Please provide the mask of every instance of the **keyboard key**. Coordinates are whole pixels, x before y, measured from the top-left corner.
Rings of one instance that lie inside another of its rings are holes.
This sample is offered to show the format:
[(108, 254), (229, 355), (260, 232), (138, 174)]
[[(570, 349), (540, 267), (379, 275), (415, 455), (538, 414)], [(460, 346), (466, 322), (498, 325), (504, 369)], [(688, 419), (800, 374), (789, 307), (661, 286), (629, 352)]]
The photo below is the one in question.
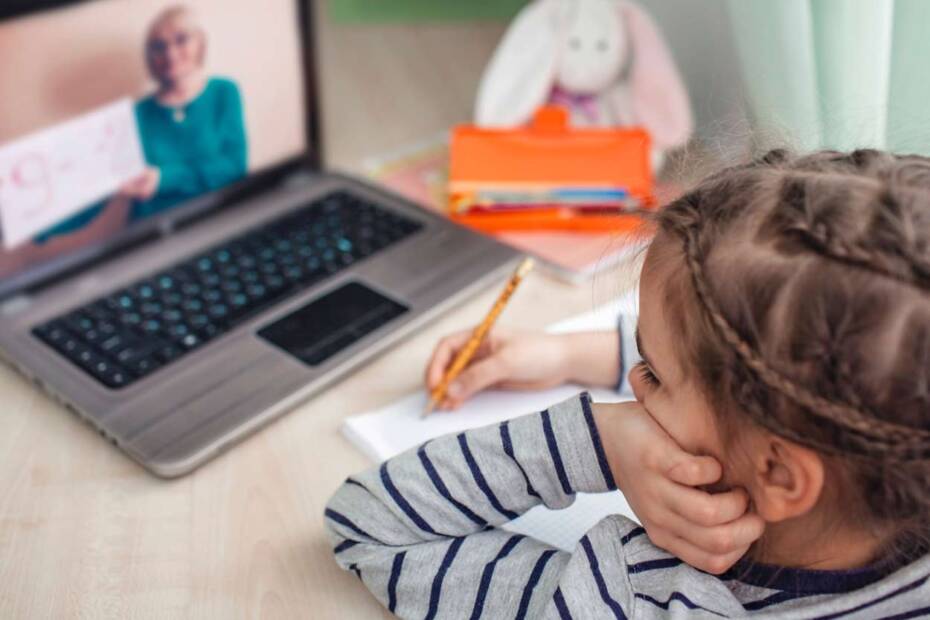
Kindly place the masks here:
[(98, 359), (88, 370), (99, 380), (107, 386), (113, 388), (118, 388), (123, 387), (131, 381), (129, 374), (124, 369), (113, 363), (103, 359)]
[(158, 315), (162, 312), (163, 308), (162, 304), (156, 301), (146, 302), (142, 304), (141, 309), (142, 314), (146, 316)]
[(247, 284), (251, 284), (259, 281), (260, 277), (259, 273), (254, 270), (248, 270), (241, 274), (241, 281)]
[(125, 386), (130, 382), (130, 378), (124, 371), (114, 368), (109, 370), (100, 377), (102, 382), (112, 388), (119, 388)]
[(141, 358), (126, 364), (126, 367), (137, 376), (140, 377), (147, 375), (156, 370), (161, 366), (161, 363), (154, 358), (150, 357), (148, 358)]
[(155, 355), (164, 345), (164, 344), (157, 340), (151, 340), (149, 341), (139, 341), (122, 349), (115, 353), (114, 359), (121, 364), (129, 366), (141, 359), (146, 359)]
[(170, 327), (168, 331), (168, 335), (175, 340), (182, 340), (189, 334), (191, 330), (186, 324), (182, 323), (178, 323)]
[(229, 280), (224, 282), (221, 286), (222, 290), (227, 293), (234, 293), (239, 292), (242, 288), (242, 284), (237, 280)]
[(97, 328), (101, 334), (105, 336), (111, 335), (117, 332), (119, 328), (115, 324), (108, 322), (99, 322)]
[(86, 347), (80, 347), (72, 352), (71, 359), (75, 361), (80, 365), (86, 368), (91, 369), (95, 366), (98, 361), (101, 361), (101, 356), (90, 349)]
[(188, 317), (188, 323), (193, 330), (199, 331), (209, 324), (210, 322), (209, 318), (203, 314), (196, 314)]
[(155, 297), (155, 289), (149, 284), (141, 284), (136, 287), (135, 293), (139, 298), (144, 300), (151, 299)]
[(66, 323), (71, 330), (77, 333), (81, 333), (95, 327), (96, 321), (87, 315), (79, 312), (68, 316), (65, 320)]
[(98, 329), (94, 328), (83, 332), (82, 337), (83, 335), (84, 340), (90, 343), (95, 344), (99, 344), (103, 340), (109, 336), (103, 333)]
[(188, 297), (193, 297), (199, 295), (202, 289), (200, 284), (196, 282), (185, 282), (181, 287), (182, 294)]
[(114, 314), (104, 299), (90, 305), (85, 308), (85, 312), (99, 322), (107, 322), (113, 320)]
[(113, 354), (118, 351), (133, 345), (138, 341), (134, 338), (125, 334), (115, 334), (100, 343), (99, 347), (104, 353)]
[(208, 312), (210, 317), (217, 320), (225, 319), (229, 314), (229, 308), (224, 304), (215, 304), (209, 308)]
[(166, 345), (158, 350), (157, 357), (164, 363), (170, 363), (182, 355), (182, 351), (177, 347), (173, 345)]
[(285, 282), (283, 278), (277, 275), (272, 275), (264, 278), (263, 280), (266, 286), (273, 291), (279, 291), (285, 287)]
[(55, 348), (60, 349), (61, 344), (66, 340), (71, 338), (69, 334), (61, 322), (56, 321), (44, 325), (36, 329), (37, 335), (46, 342)]
[(240, 293), (236, 293), (227, 297), (227, 301), (233, 313), (241, 310), (247, 306), (248, 302), (248, 297), (244, 294)]
[(251, 284), (246, 289), (246, 294), (254, 300), (260, 299), (267, 295), (268, 290), (265, 286), (258, 284)]

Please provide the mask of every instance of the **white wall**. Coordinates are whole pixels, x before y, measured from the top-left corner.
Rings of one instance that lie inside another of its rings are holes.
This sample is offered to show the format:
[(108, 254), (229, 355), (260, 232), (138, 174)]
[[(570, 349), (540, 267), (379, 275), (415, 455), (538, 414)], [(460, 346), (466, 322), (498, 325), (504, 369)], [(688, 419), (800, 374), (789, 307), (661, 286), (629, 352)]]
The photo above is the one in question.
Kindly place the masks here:
[[(323, 109), (324, 149), (328, 164), (356, 170), (364, 157), (406, 146), (445, 130), (453, 123), (469, 121), (480, 76), (507, 26), (502, 22), (472, 22), (350, 25), (331, 23), (326, 2), (316, 2)], [(740, 155), (749, 135), (742, 104), (740, 73), (729, 24), (726, 0), (636, 0), (651, 13), (664, 33), (689, 88), (702, 146), (726, 160)], [(364, 118), (380, 118), (385, 128), (378, 136), (368, 136), (353, 130)]]
[(712, 154), (720, 155), (724, 160), (740, 155), (748, 144), (749, 128), (745, 110), (739, 64), (731, 31), (726, 0), (635, 0), (648, 10), (662, 30), (688, 86), (697, 127), (697, 135)]
[(207, 72), (235, 79), (242, 92), (252, 167), (262, 167), (303, 150), (304, 137), (298, 35), (294, 2), (290, 0), (263, 1), (261, 19), (255, 19), (255, 0), (111, 0), (104, 2), (87, 3), (0, 24), (0, 144), (87, 111), (123, 96), (144, 96), (152, 87), (143, 62), (144, 39), (149, 24), (156, 14), (169, 5), (182, 4), (196, 9), (208, 37)]

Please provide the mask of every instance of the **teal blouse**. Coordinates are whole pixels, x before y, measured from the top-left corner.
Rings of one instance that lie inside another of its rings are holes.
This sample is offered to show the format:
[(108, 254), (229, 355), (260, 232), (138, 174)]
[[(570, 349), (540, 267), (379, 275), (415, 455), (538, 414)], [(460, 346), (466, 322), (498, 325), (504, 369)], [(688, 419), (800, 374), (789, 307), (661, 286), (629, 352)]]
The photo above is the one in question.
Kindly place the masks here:
[[(224, 78), (211, 78), (200, 95), (183, 108), (183, 119), (176, 118), (174, 109), (160, 104), (153, 95), (140, 100), (134, 108), (146, 163), (160, 170), (159, 186), (151, 200), (134, 202), (130, 212), (130, 222), (157, 214), (185, 201), (229, 184), (246, 175), (248, 151), (240, 92), (235, 83)], [(105, 208), (105, 200), (90, 207), (41, 234), (35, 241), (41, 242), (51, 237), (80, 229), (94, 219)]]

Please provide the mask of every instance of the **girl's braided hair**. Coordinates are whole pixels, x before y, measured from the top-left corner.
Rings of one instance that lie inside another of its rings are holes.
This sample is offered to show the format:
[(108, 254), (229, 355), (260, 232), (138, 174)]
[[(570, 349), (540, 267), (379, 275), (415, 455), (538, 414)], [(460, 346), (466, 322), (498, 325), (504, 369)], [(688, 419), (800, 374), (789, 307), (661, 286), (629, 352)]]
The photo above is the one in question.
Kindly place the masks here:
[[(684, 327), (683, 352), (719, 414), (741, 412), (769, 431), (817, 450), (839, 467), (857, 497), (849, 499), (865, 507), (860, 517), (924, 538), (930, 517), (930, 294), (930, 159), (868, 150), (845, 153), (828, 151), (797, 157), (778, 149), (750, 163), (720, 171), (658, 212), (658, 242), (679, 254), (685, 267), (666, 281), (668, 308)], [(690, 305), (698, 309), (696, 320), (682, 310)]]

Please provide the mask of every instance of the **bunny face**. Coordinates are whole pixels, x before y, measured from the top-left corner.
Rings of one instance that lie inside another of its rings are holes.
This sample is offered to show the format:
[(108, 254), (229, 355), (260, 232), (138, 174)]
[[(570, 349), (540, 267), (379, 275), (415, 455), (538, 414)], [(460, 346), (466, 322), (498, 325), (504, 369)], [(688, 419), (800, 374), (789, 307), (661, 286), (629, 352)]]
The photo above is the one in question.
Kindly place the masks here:
[(589, 123), (596, 125), (637, 125), (650, 132), (654, 147), (660, 150), (685, 144), (692, 130), (692, 118), (687, 93), (673, 59), (658, 30), (648, 14), (630, 0), (532, 0), (517, 15), (494, 54), (482, 78), (476, 104), (476, 122), (484, 127), (511, 127), (526, 124), (541, 105), (560, 96), (570, 100), (569, 105), (581, 106)]
[(614, 4), (611, 0), (571, 0), (565, 11), (561, 27), (559, 46), (556, 56), (555, 83), (564, 90), (580, 94), (596, 94), (604, 91), (618, 80), (626, 62), (627, 40)]

